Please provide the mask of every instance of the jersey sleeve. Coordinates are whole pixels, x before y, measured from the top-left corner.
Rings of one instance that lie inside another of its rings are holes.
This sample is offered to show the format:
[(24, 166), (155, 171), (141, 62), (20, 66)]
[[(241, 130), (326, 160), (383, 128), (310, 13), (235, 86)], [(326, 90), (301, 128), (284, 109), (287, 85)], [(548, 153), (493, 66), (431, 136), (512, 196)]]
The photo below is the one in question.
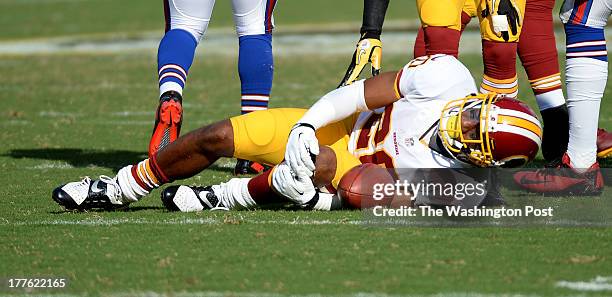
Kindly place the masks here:
[(444, 99), (448, 100), (461, 98), (471, 93), (477, 93), (475, 82), (469, 71), (465, 66), (454, 57), (446, 55), (434, 55), (430, 56), (425, 56), (414, 59), (404, 66), (398, 73), (395, 83), (396, 94), (399, 98), (433, 100), (434, 99)]

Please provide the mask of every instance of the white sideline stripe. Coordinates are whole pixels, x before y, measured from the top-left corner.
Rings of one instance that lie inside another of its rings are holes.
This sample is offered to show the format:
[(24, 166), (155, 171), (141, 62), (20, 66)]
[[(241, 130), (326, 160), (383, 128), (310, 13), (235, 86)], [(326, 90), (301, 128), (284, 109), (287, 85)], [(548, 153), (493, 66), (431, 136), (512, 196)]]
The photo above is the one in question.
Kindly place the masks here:
[(75, 168), (75, 167), (67, 163), (44, 163), (37, 165), (24, 168), (27, 169), (38, 170), (43, 169), (70, 169)]
[[(287, 294), (256, 292), (222, 292), (212, 291), (190, 292), (179, 292), (163, 293), (150, 291), (136, 292), (100, 293), (100, 296), (107, 297), (164, 297), (168, 296), (179, 297), (264, 297), (418, 297), (507, 297), (536, 297), (540, 295), (531, 294), (527, 295), (523, 294), (507, 294), (503, 293), (495, 294), (469, 293), (449, 292), (451, 293), (421, 294), (393, 294), (360, 292), (351, 294), (329, 294), (325, 293), (305, 294)], [(79, 294), (33, 294), (36, 296), (70, 297), (83, 296)], [(9, 294), (7, 295), (0, 295), (0, 297), (33, 296), (25, 294)]]
[[(62, 226), (69, 225), (92, 226), (112, 226), (129, 224), (140, 225), (223, 225), (225, 218), (180, 218), (161, 220), (152, 220), (139, 218), (101, 219), (64, 220), (66, 219), (53, 220), (23, 221), (12, 222), (5, 218), (0, 218), (0, 226), (15, 226), (13, 227), (25, 226), (58, 225)], [(399, 220), (395, 221), (390, 221), (383, 219), (375, 219), (371, 220), (366, 218), (362, 220), (332, 220), (300, 219), (299, 217), (294, 219), (266, 220), (260, 220), (242, 217), (238, 215), (232, 218), (244, 224), (271, 225), (318, 225), (383, 226), (404, 226), (408, 227), (413, 226), (425, 227), (458, 226), (477, 226), (459, 222), (447, 221), (440, 222), (410, 221)], [(558, 226), (593, 226), (610, 227), (610, 223), (600, 222), (585, 222), (573, 220), (560, 219), (547, 221), (535, 225)], [(511, 225), (511, 223), (497, 222), (487, 222), (480, 225), (484, 227), (491, 226), (498, 226)]]
[(107, 121), (97, 122), (99, 121), (91, 122), (87, 122), (88, 124), (101, 125), (110, 125), (114, 126), (121, 125), (153, 125), (153, 120), (147, 121), (146, 121), (124, 120), (126, 121)]
[(83, 116), (82, 114), (78, 113), (65, 112), (51, 111), (42, 111), (37, 114), (41, 117), (79, 117)]
[(556, 283), (556, 287), (566, 288), (581, 291), (612, 291), (612, 277), (607, 277), (597, 276), (597, 277), (588, 281), (580, 281), (576, 282), (564, 281), (560, 281)]
[[(12, 222), (5, 220), (0, 222), (0, 226), (21, 226), (44, 225), (73, 225), (96, 226), (109, 226), (127, 224), (158, 225), (209, 225), (224, 224), (224, 218), (188, 218), (176, 219), (158, 220), (136, 219), (124, 218), (122, 219), (95, 219), (73, 220), (46, 220), (26, 222)], [(291, 220), (253, 220), (237, 217), (233, 218), (243, 223), (252, 224), (267, 224), (290, 225), (361, 225), (362, 221), (345, 221), (323, 220), (302, 220), (298, 218)]]
[(153, 116), (155, 112), (151, 111), (120, 111), (118, 112), (114, 112), (108, 113), (112, 116), (122, 117), (141, 116)]
[(25, 120), (7, 120), (9, 121), (4, 121), (0, 122), (2, 125), (17, 126), (29, 125), (33, 125), (33, 122)]
[[(67, 37), (45, 38), (0, 42), (0, 55), (16, 55), (20, 56), (35, 55), (85, 53), (99, 53), (103, 54), (114, 53), (145, 52), (154, 54), (157, 50), (161, 36), (143, 31), (140, 35), (136, 34), (131, 39), (112, 37), (101, 39), (82, 37)], [(283, 34), (274, 37), (274, 55), (294, 57), (296, 55), (339, 55), (346, 56), (354, 52), (356, 40), (358, 36), (354, 33), (342, 33), (332, 34), (319, 33), (315, 34)], [(236, 36), (232, 29), (232, 32), (211, 32), (207, 36), (206, 45), (197, 48), (196, 55), (217, 55), (234, 57), (238, 55), (238, 48), (236, 44)], [(417, 31), (406, 32), (386, 32), (383, 38), (385, 54), (405, 55), (408, 59), (412, 54), (407, 54), (413, 46)], [(481, 37), (479, 33), (473, 32), (465, 32), (462, 36), (460, 47), (460, 53), (481, 53)]]

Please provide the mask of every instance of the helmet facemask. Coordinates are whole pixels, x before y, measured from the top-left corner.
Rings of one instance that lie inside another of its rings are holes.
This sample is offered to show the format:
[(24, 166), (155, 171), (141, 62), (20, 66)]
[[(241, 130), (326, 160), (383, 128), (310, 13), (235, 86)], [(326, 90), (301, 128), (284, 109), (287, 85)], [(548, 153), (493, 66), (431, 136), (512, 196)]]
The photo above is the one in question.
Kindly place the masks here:
[[(471, 95), (461, 99), (451, 101), (446, 104), (442, 111), (439, 123), (438, 134), (445, 148), (457, 159), (481, 167), (496, 166), (492, 153), (494, 146), (489, 136), (490, 124), (495, 122), (490, 120), (494, 113), (492, 104), (495, 100), (496, 94), (480, 94), (478, 95)], [(467, 129), (466, 124), (474, 125), (476, 130), (476, 136), (467, 138), (465, 133), (473, 129)], [(464, 118), (467, 116), (471, 118)]]

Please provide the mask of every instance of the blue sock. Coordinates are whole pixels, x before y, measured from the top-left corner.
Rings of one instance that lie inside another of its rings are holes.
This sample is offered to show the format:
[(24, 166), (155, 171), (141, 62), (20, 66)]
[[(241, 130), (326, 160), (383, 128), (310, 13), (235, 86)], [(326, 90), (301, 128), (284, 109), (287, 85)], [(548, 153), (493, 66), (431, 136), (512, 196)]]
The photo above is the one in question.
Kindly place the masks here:
[(241, 83), (241, 110), (242, 114), (254, 111), (267, 109), (272, 85), (274, 66), (272, 50), (272, 34), (262, 34), (260, 35), (253, 35), (243, 36), (239, 38), (239, 56), (238, 67)]
[(158, 50), (158, 68), (160, 95), (168, 91), (175, 91), (181, 94), (186, 82), (188, 72), (193, 62), (197, 42), (193, 36), (185, 30), (177, 29), (172, 29), (167, 32), (160, 42)]
[(564, 28), (566, 35), (566, 58), (579, 58), (577, 57), (591, 58), (607, 62), (607, 53), (604, 29), (602, 28), (595, 28), (582, 25), (571, 24), (567, 23)]

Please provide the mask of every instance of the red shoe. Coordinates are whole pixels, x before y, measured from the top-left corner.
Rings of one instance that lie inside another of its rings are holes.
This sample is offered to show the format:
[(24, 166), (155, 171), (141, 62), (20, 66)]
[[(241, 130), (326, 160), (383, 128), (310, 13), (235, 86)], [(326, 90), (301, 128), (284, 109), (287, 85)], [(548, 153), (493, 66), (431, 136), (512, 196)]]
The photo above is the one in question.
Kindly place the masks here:
[(604, 158), (611, 157), (612, 155), (612, 133), (608, 132), (604, 129), (600, 128), (597, 132), (597, 157), (600, 158)]
[(604, 184), (603, 177), (598, 163), (596, 162), (584, 172), (579, 172), (574, 168), (571, 165), (569, 156), (565, 153), (562, 158), (561, 163), (555, 168), (547, 168), (534, 171), (521, 171), (514, 174), (514, 181), (522, 188), (531, 192), (541, 193), (550, 195), (561, 196), (569, 195), (578, 196), (600, 195), (602, 193)]
[(174, 91), (167, 91), (160, 98), (160, 103), (157, 110), (155, 124), (151, 139), (149, 145), (149, 157), (154, 156), (159, 151), (179, 137), (182, 120), (182, 98), (180, 94)]

